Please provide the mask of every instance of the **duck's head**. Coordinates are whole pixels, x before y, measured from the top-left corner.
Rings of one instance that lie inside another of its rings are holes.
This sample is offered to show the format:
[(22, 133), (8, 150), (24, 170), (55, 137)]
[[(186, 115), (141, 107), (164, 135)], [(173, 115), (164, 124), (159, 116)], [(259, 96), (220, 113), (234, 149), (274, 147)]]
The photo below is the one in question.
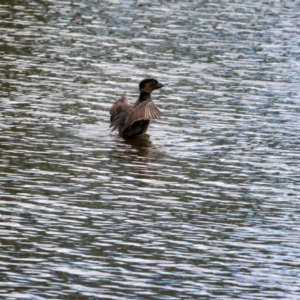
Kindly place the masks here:
[(139, 85), (140, 92), (151, 93), (153, 90), (158, 89), (164, 86), (164, 85), (160, 83), (155, 79), (151, 78), (149, 78), (141, 81)]

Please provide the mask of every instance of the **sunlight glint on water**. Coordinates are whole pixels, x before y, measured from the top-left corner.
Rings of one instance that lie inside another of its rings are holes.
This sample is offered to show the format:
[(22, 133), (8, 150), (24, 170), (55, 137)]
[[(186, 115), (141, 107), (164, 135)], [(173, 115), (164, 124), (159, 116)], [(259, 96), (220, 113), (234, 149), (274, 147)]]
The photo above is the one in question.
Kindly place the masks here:
[[(299, 180), (299, 58), (300, 28), (297, 10), (293, 1), (281, 3), (187, 1), (105, 1), (1, 2), (0, 7), (2, 43), (0, 47), (1, 83), (0, 122), (0, 229), (1, 267), (0, 295), (6, 299), (200, 299), (299, 299), (299, 209), (297, 201), (300, 197)], [(125, 141), (109, 130), (109, 107), (124, 93), (134, 102), (138, 96), (138, 82), (147, 77), (154, 77), (167, 86), (153, 93), (153, 99), (165, 116), (152, 123), (147, 135), (132, 141)]]

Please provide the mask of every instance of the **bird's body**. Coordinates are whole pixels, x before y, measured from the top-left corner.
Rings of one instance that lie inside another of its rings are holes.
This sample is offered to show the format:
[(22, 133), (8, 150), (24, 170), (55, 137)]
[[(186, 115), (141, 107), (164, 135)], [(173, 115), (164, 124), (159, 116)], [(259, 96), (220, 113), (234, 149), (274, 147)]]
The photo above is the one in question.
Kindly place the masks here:
[(159, 118), (163, 115), (161, 113), (154, 103), (151, 98), (151, 92), (164, 86), (154, 79), (145, 79), (141, 81), (139, 86), (140, 90), (140, 95), (138, 99), (134, 104), (130, 104), (128, 98), (125, 96), (123, 96), (118, 100), (114, 103), (110, 109), (111, 118), (110, 119), (111, 122), (110, 127), (112, 127), (112, 131), (118, 130), (120, 136), (127, 138), (135, 138), (145, 133), (147, 130), (152, 120)]

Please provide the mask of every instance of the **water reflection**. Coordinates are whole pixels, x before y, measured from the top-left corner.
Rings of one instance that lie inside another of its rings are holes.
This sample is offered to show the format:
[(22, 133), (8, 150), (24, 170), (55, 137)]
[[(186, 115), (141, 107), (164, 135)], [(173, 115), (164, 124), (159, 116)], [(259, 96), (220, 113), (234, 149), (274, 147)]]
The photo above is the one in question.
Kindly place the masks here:
[(151, 153), (153, 153), (154, 147), (149, 134), (145, 134), (145, 135), (139, 137), (135, 139), (125, 139), (117, 146), (121, 148), (121, 145), (126, 145), (130, 146), (130, 152), (126, 153), (126, 149), (124, 153), (126, 157), (130, 159), (131, 155), (129, 154), (135, 153), (139, 156), (144, 158), (151, 159)]
[[(299, 159), (299, 60), (300, 27), (294, 1), (262, 3), (255, 1), (151, 1), (79, 0), (74, 2), (50, 0), (46, 3), (31, 1), (2, 1), (0, 5), (1, 35), (3, 42), (0, 46), (0, 76), (2, 96), (0, 103), (0, 213), (1, 274), (0, 295), (3, 299), (40, 298), (174, 299), (213, 299), (218, 298), (297, 299), (299, 293), (299, 232), (298, 227)], [(169, 84), (169, 91), (152, 97), (165, 116), (152, 125), (148, 134), (135, 140), (124, 140), (109, 132), (109, 107), (124, 92), (133, 100), (137, 94), (137, 82), (146, 77), (153, 77)]]
[(135, 139), (124, 139), (119, 137), (115, 137), (113, 147), (110, 155), (113, 162), (117, 163), (120, 169), (115, 172), (124, 172), (124, 175), (128, 177), (131, 183), (137, 187), (145, 186), (145, 181), (147, 186), (149, 186), (149, 182), (156, 176), (160, 168), (157, 166), (156, 162), (163, 156), (154, 145), (152, 142), (149, 134), (146, 134)]

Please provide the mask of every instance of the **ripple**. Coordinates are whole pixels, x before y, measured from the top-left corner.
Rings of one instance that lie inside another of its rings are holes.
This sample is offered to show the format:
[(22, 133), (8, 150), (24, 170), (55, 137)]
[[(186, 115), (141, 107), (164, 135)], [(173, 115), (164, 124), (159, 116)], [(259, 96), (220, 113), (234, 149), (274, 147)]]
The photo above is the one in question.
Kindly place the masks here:
[[(245, 3), (200, 3), (196, 1), (181, 3), (159, 0), (150, 3), (107, 0), (99, 3), (84, 0), (75, 3), (58, 1), (39, 3), (32, 2), (0, 6), (2, 45), (0, 49), (1, 57), (0, 148), (1, 260), (0, 267), (3, 279), (0, 295), (6, 299), (86, 298), (133, 299), (223, 298), (296, 299), (299, 293), (297, 201), (299, 197), (299, 90), (299, 26), (294, 2), (258, 4), (252, 1)], [(151, 124), (148, 134), (135, 141), (124, 141), (109, 131), (109, 107), (121, 94), (126, 93), (133, 102), (138, 96), (138, 81), (149, 76), (157, 78), (166, 85), (163, 90), (153, 93), (153, 98), (165, 116)]]

